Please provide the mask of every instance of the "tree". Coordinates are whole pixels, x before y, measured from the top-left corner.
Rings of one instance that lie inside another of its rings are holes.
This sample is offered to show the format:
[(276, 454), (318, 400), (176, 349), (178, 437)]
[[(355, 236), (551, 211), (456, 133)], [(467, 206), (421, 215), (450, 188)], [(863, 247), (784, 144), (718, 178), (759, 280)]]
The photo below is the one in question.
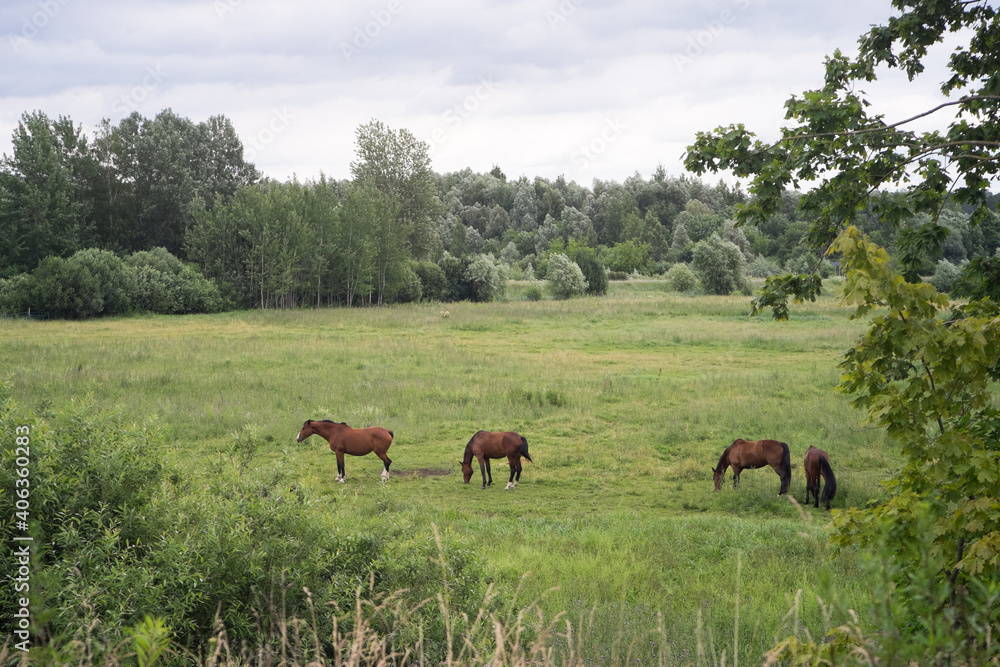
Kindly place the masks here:
[(496, 260), (492, 256), (479, 254), (471, 258), (465, 269), (464, 276), (465, 280), (471, 289), (471, 296), (474, 301), (485, 302), (493, 301), (503, 296), (506, 291), (506, 269)]
[(546, 276), (549, 289), (555, 297), (565, 299), (583, 295), (587, 288), (588, 284), (580, 267), (565, 254), (555, 253), (549, 258)]
[(510, 212), (510, 223), (515, 230), (532, 232), (538, 228), (538, 206), (534, 187), (523, 177), (517, 184), (512, 208)]
[(593, 295), (605, 295), (609, 285), (608, 270), (598, 257), (596, 250), (572, 239), (568, 244), (566, 250), (567, 256), (579, 266), (587, 284), (586, 293)]
[[(825, 86), (788, 100), (786, 118), (799, 124), (782, 129), (780, 140), (764, 144), (740, 124), (697, 135), (684, 160), (697, 173), (727, 169), (750, 180), (753, 199), (737, 209), (738, 221), (758, 224), (780, 210), (786, 185), (818, 181), (799, 201), (800, 212), (811, 218), (806, 241), (822, 255), (839, 253), (846, 276), (844, 300), (856, 306), (854, 317), (872, 317), (868, 332), (846, 353), (840, 389), (901, 447), (903, 457), (899, 471), (887, 482), (891, 497), (876, 507), (846, 510), (834, 518), (833, 542), (838, 545), (876, 545), (893, 564), (894, 594), (906, 599), (920, 589), (934, 598), (926, 605), (905, 605), (910, 617), (898, 620), (899, 627), (938, 632), (912, 659), (938, 661), (959, 651), (967, 664), (979, 663), (989, 641), (986, 629), (1000, 622), (994, 597), (1000, 562), (1000, 413), (995, 406), (1000, 355), (1000, 258), (974, 257), (962, 274), (969, 305), (956, 307), (915, 272), (938, 253), (949, 232), (939, 217), (952, 201), (970, 210), (972, 227), (992, 219), (987, 188), (1000, 171), (1000, 80), (997, 76), (1000, 32), (997, 10), (985, 2), (961, 0), (893, 0), (899, 15), (863, 35), (855, 59), (836, 53), (826, 61)], [(949, 34), (965, 41), (949, 55), (941, 102), (909, 118), (888, 122), (881, 115), (869, 115), (870, 102), (859, 95), (859, 85), (877, 79), (877, 67), (901, 68), (911, 80), (921, 72), (930, 47)], [(813, 299), (822, 286), (817, 273), (771, 277), (753, 305), (756, 312), (770, 307), (776, 318), (788, 318), (787, 300)], [(895, 232), (900, 274), (893, 270), (889, 255), (856, 226), (861, 211), (869, 211)], [(940, 130), (919, 132), (906, 127), (917, 120), (936, 118), (953, 111)], [(929, 217), (915, 229), (905, 225), (920, 213)]]
[(716, 233), (695, 245), (692, 252), (692, 267), (707, 292), (711, 294), (726, 295), (746, 287), (745, 269), (746, 261), (738, 246), (730, 242), (722, 240)]
[(23, 113), (12, 136), (13, 156), (4, 156), (0, 164), (0, 235), (4, 240), (4, 250), (0, 258), (0, 275), (12, 275), (33, 269), (47, 256), (67, 257), (83, 245), (88, 235), (86, 220), (89, 209), (78, 171), (87, 151), (86, 140), (77, 126), (64, 116), (53, 122), (43, 112)]
[(444, 210), (436, 195), (436, 180), (432, 170), (426, 142), (417, 140), (407, 129), (392, 130), (379, 120), (373, 120), (356, 129), (357, 159), (351, 163), (351, 172), (356, 182), (373, 187), (386, 196), (395, 200), (398, 207), (395, 221), (405, 231), (413, 257), (419, 259), (429, 258), (433, 248), (432, 238), (435, 234), (432, 220)]

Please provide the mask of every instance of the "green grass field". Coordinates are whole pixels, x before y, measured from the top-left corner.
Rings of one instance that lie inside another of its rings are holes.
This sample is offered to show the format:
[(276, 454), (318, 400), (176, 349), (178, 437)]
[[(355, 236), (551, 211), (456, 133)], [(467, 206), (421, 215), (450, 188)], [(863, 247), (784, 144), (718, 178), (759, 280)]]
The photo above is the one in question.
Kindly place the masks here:
[[(588, 630), (595, 662), (631, 652), (634, 660), (667, 654), (679, 665), (695, 661), (699, 645), (710, 656), (731, 655), (738, 597), (740, 662), (755, 664), (778, 637), (825, 624), (817, 596), (832, 605), (870, 613), (872, 587), (853, 553), (831, 558), (824, 537), (827, 511), (796, 507), (777, 495), (779, 480), (768, 468), (743, 473), (741, 489), (713, 492), (711, 469), (734, 438), (774, 438), (790, 444), (793, 469), (791, 496), (805, 499), (802, 457), (811, 444), (828, 450), (839, 482), (834, 508), (862, 504), (882, 493), (878, 484), (894, 466), (893, 447), (836, 393), (838, 359), (863, 329), (832, 296), (795, 308), (788, 323), (748, 317), (749, 297), (691, 297), (668, 293), (661, 283), (612, 283), (608, 297), (530, 302), (518, 299), (523, 286), (513, 285), (506, 303), (422, 304), (387, 308), (241, 312), (207, 316), (129, 318), (74, 322), (0, 321), (0, 368), (9, 369), (15, 397), (43, 414), (72, 402), (119, 410), (139, 421), (154, 415), (167, 432), (167, 460), (195, 480), (229, 447), (235, 431), (249, 424), (260, 429), (255, 467), (283, 463), (346, 530), (363, 530), (374, 522), (394, 524), (400, 533), (429, 537), (432, 525), (461, 538), (483, 560), (502, 596), (525, 605), (537, 598), (548, 619), (561, 611)], [(392, 478), (380, 483), (381, 462), (375, 456), (346, 459), (347, 483), (335, 484), (336, 458), (318, 436), (297, 444), (294, 436), (306, 418), (342, 420), (353, 426), (381, 425), (394, 431)], [(470, 485), (463, 485), (458, 463), (467, 441), (478, 429), (518, 431), (526, 436), (534, 463), (525, 463), (519, 488), (506, 492), (507, 463), (493, 462), (493, 487), (480, 491), (478, 468)], [(785, 618), (801, 589), (800, 616)]]

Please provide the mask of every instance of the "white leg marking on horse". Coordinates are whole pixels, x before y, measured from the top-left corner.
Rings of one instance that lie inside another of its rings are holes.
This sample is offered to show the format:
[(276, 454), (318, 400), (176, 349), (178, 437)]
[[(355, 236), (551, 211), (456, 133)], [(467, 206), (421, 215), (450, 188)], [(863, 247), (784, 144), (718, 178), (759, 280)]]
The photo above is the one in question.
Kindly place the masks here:
[(513, 488), (513, 486), (511, 482), (508, 482), (507, 487), (506, 485), (505, 490), (509, 490)]
[(389, 476), (389, 475), (388, 471), (384, 470), (382, 471), (381, 477), (383, 482), (388, 480)]

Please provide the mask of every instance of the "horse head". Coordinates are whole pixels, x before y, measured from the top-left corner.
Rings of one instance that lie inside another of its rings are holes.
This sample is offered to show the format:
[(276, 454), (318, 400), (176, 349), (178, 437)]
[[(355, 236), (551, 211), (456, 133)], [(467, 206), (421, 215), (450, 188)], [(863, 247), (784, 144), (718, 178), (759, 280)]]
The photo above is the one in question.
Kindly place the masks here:
[(470, 458), (469, 462), (460, 461), (463, 475), (464, 483), (469, 483), (473, 473), (473, 469)]
[(719, 491), (724, 480), (725, 472), (725, 468), (721, 465), (717, 468), (712, 468), (714, 485), (714, 490)]
[(300, 443), (310, 436), (317, 432), (313, 424), (313, 420), (306, 420), (296, 438), (296, 441)]

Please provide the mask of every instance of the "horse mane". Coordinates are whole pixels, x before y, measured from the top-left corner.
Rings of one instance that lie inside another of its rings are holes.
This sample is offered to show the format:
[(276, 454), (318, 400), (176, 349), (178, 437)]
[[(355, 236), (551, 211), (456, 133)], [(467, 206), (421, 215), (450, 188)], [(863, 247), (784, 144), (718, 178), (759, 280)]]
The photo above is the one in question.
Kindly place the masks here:
[(325, 420), (314, 420), (323, 423), (337, 424), (338, 425), (346, 426), (348, 425), (344, 422), (336, 422), (332, 420), (328, 419), (323, 419)]
[(472, 444), (473, 440), (483, 431), (477, 431), (470, 439), (466, 446), (463, 456), (463, 463), (470, 463), (473, 457)]
[(722, 454), (715, 469), (716, 470), (724, 469), (729, 466), (729, 450), (732, 446), (731, 444), (730, 447), (727, 447)]

